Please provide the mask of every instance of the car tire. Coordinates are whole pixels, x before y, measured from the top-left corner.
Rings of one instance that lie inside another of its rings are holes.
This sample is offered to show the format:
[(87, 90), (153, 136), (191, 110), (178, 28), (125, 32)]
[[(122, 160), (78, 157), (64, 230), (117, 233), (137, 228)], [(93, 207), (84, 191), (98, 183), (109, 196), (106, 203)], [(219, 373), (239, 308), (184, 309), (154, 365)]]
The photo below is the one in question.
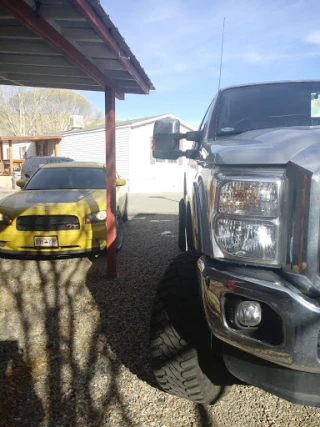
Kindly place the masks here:
[(121, 214), (120, 211), (117, 211), (116, 218), (116, 251), (118, 252), (122, 248), (123, 242), (123, 219)]
[(186, 251), (186, 207), (184, 199), (181, 199), (179, 203), (179, 217), (178, 238), (178, 245), (179, 249), (183, 252)]
[(213, 404), (226, 393), (228, 384), (232, 384), (231, 377), (219, 355), (218, 340), (213, 351), (210, 345), (211, 335), (204, 316), (201, 304), (197, 282), (197, 265), (198, 253), (185, 252), (174, 259), (161, 280), (155, 300), (151, 320), (151, 346), (152, 368), (156, 381), (162, 390), (174, 395), (202, 404)]
[(122, 218), (123, 222), (126, 222), (128, 219), (128, 196), (126, 196), (125, 206), (124, 211)]

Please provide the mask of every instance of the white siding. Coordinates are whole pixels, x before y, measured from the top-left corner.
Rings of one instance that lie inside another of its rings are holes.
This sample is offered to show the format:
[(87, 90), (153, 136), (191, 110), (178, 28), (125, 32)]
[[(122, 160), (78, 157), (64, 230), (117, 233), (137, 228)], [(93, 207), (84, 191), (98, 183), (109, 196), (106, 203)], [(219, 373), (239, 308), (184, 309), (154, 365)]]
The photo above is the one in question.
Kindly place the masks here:
[(105, 133), (104, 129), (98, 129), (98, 130), (65, 134), (64, 134), (60, 143), (59, 144), (58, 155), (72, 158), (77, 161), (86, 161), (105, 162)]
[(116, 169), (120, 176), (128, 180), (128, 188), (130, 192), (130, 154), (129, 150), (130, 144), (130, 130), (129, 126), (125, 126), (127, 127), (122, 127), (116, 128)]

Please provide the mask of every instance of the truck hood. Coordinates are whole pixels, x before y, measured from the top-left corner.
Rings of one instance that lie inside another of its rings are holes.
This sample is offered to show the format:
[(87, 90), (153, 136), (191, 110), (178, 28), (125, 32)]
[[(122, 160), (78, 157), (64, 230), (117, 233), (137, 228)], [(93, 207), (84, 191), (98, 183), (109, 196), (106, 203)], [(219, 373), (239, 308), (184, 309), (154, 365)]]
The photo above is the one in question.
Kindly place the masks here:
[(221, 138), (214, 141), (210, 141), (205, 148), (209, 152), (207, 153), (206, 162), (221, 165), (227, 164), (230, 165), (244, 164), (249, 165), (283, 165), (288, 163), (294, 157), (308, 147), (313, 145), (320, 144), (320, 128), (304, 127), (292, 127), (288, 128), (276, 128), (248, 131), (239, 135)]

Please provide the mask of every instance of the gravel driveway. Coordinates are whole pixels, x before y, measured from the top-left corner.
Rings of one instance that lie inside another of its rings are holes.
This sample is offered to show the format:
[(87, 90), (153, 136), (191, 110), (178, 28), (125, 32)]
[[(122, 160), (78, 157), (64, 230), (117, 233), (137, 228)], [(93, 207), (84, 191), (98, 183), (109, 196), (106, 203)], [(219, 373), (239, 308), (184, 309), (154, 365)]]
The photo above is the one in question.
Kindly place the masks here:
[(101, 257), (93, 263), (86, 258), (66, 259), (50, 261), (32, 261), (0, 259), (0, 426), (102, 426), (106, 427), (153, 426), (180, 427), (199, 426), (291, 426), (320, 426), (320, 410), (291, 404), (251, 386), (234, 385), (230, 393), (214, 407), (206, 407), (173, 397), (156, 389), (150, 369), (148, 346), (150, 312), (158, 281), (171, 260), (177, 253), (177, 212), (179, 195), (166, 194), (162, 195), (131, 195), (129, 203), (131, 218), (125, 225), (125, 244), (118, 256), (118, 277), (112, 280), (105, 280), (105, 260)]

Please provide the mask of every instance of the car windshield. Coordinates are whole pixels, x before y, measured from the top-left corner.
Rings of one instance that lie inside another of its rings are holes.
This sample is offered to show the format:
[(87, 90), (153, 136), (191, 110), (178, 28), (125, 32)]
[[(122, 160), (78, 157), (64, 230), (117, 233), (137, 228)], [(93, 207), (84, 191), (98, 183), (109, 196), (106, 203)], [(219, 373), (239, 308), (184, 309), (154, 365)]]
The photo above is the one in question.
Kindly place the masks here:
[(73, 167), (59, 167), (55, 168), (40, 168), (37, 173), (33, 175), (24, 188), (25, 190), (29, 190), (64, 189), (106, 189), (106, 172), (104, 168)]
[(302, 126), (320, 126), (320, 82), (305, 82), (303, 83), (280, 83), (256, 85), (250, 86), (226, 89), (222, 94), (219, 106), (219, 113), (217, 123), (217, 136), (225, 136), (244, 132), (248, 130), (279, 127)]

